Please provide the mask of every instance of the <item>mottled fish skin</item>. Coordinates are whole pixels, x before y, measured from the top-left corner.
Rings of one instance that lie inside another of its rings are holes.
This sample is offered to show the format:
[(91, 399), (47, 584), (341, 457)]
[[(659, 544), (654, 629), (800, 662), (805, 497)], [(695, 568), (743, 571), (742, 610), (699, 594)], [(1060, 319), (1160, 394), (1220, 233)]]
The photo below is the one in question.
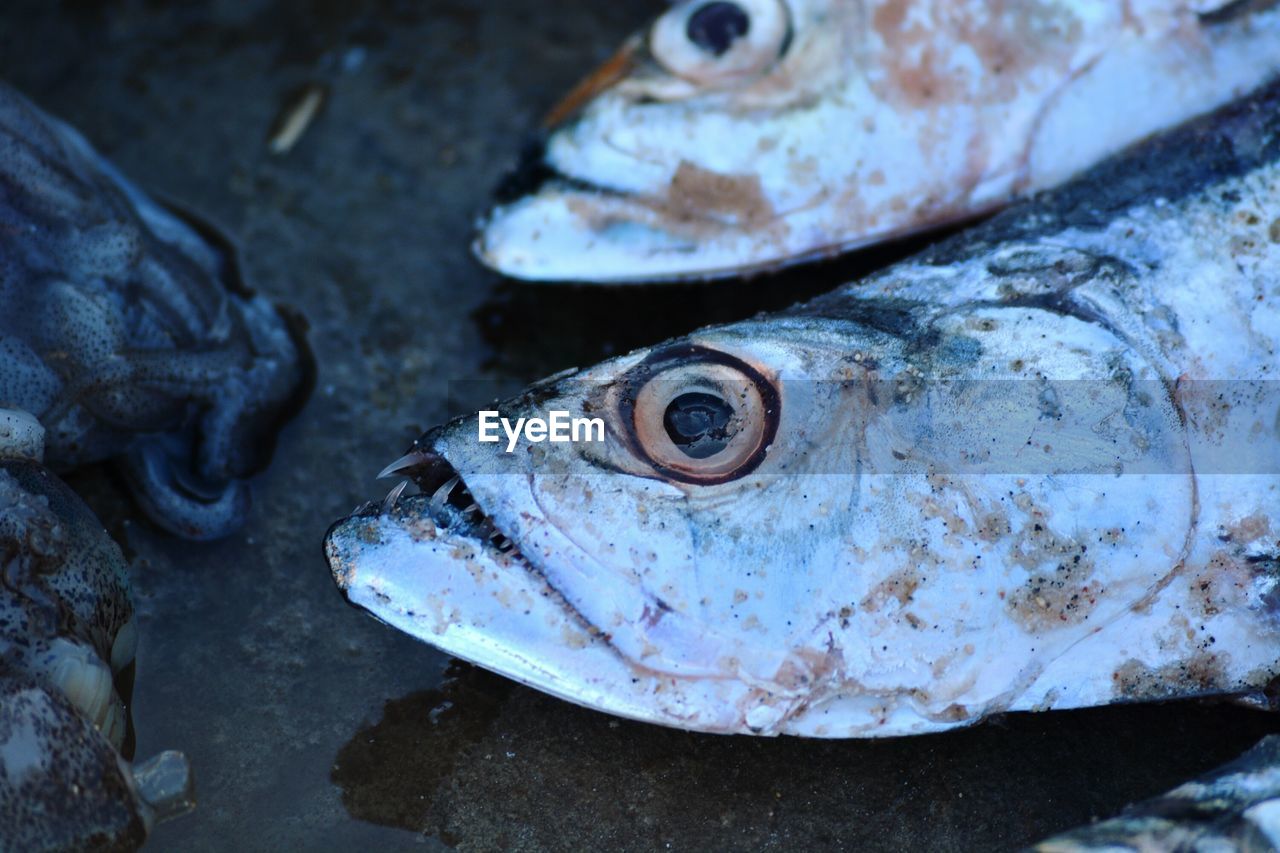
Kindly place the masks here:
[(181, 753), (165, 753), (135, 768), (124, 756), (132, 751), (126, 702), (138, 642), (124, 556), (81, 500), (36, 459), (9, 455), (8, 433), (0, 429), (0, 851), (88, 850), (132, 850), (141, 845), (155, 820), (184, 810), (190, 805), (190, 772)]
[(247, 477), (266, 466), (277, 430), (309, 392), (312, 366), (300, 318), (249, 292), (239, 279), (233, 250), (214, 230), (153, 201), (98, 155), (76, 131), (39, 110), (14, 90), (0, 82), (0, 306), (0, 405), (24, 409), (46, 426), (46, 460), (56, 471), (110, 458), (118, 459), (145, 511), (176, 535), (214, 539), (242, 524), (248, 508)]
[(1032, 0), (737, 0), (734, 4), (689, 0), (672, 6), (551, 112), (543, 143), (526, 150), (520, 168), (499, 188), (499, 205), (483, 220), (475, 251), (482, 262), (518, 279), (623, 283), (669, 278), (715, 278), (816, 258), (970, 217), (997, 208), (1016, 196), (1052, 186), (1139, 139), (1228, 102), (1263, 83), (1280, 70), (1280, 5), (1271, 0)]
[[(509, 419), (561, 410), (605, 419), (605, 442), (480, 444), (475, 416), (428, 431), (389, 471), (413, 478), (423, 495), (395, 493), (332, 527), (325, 543), (333, 575), (350, 602), (445, 651), (574, 702), (628, 717), (695, 730), (832, 737), (902, 735), (970, 724), (990, 714), (1194, 695), (1239, 695), (1260, 691), (1279, 673), (1280, 477), (1280, 355), (1280, 84), (1151, 142), (919, 256), (791, 311), (709, 329), (543, 383), (496, 407)], [(664, 425), (668, 400), (683, 404), (709, 394), (732, 412), (727, 445), (703, 460), (684, 457)]]
[(1120, 853), (1124, 851), (1186, 851), (1190, 853), (1210, 853), (1214, 851), (1280, 851), (1280, 735), (1265, 738), (1236, 760), (1174, 790), (1125, 809), (1121, 815), (1053, 837), (1030, 848), (1037, 853)]

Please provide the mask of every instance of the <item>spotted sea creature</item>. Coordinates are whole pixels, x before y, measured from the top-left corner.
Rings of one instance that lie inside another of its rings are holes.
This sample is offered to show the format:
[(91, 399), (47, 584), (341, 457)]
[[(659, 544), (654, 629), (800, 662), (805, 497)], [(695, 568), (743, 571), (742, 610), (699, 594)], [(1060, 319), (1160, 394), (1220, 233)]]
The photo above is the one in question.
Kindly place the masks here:
[(115, 459), (142, 507), (158, 524), (184, 537), (202, 539), (223, 536), (243, 523), (249, 507), (248, 478), (269, 461), (277, 431), (309, 392), (313, 367), (300, 316), (254, 294), (243, 284), (232, 245), (209, 225), (149, 197), (97, 153), (77, 131), (38, 109), (14, 89), (0, 83), (0, 376), (0, 405), (31, 412), (46, 429), (45, 462), (56, 472), (107, 459)]
[(523, 279), (622, 282), (729, 276), (810, 259), (973, 217), (1033, 191), (1055, 185), (1134, 141), (1231, 101), (1280, 71), (1280, 5), (1272, 0), (1030, 0), (687, 0), (675, 3), (550, 111), (542, 133), (498, 191), (498, 205), (482, 223), (475, 251), (484, 264)]
[(41, 464), (43, 430), (28, 414), (0, 409), (0, 851), (132, 849), (142, 844), (155, 821), (185, 811), (192, 803), (191, 773), (182, 753), (167, 751), (137, 765), (131, 763), (132, 734), (127, 707), (138, 641), (125, 559), (91, 511), (66, 485)]
[(124, 557), (89, 509), (56, 475), (83, 464), (114, 460), (142, 508), (157, 524), (183, 537), (206, 540), (228, 534), (243, 522), (250, 506), (248, 478), (268, 463), (278, 430), (309, 393), (314, 369), (301, 317), (250, 292), (240, 279), (234, 250), (216, 229), (145, 194), (95, 151), (78, 132), (38, 109), (12, 88), (0, 87), (0, 851), (133, 849), (142, 844), (155, 821), (191, 807), (191, 774), (184, 755), (169, 751), (135, 765), (128, 708), (138, 638)]
[(905, 735), (971, 724), (993, 714), (1189, 696), (1264, 697), (1280, 662), (1280, 219), (1280, 83), (1133, 149), (1064, 186), (866, 279), (781, 313), (713, 327), (546, 381), (493, 407), (512, 422), (558, 411), (605, 421), (604, 441), (484, 443), (474, 415), (431, 429), (386, 470), (410, 482), (333, 526), (325, 542), (330, 568), (345, 597), (379, 619), (450, 653), (570, 701), (632, 719), (706, 732), (835, 737)]

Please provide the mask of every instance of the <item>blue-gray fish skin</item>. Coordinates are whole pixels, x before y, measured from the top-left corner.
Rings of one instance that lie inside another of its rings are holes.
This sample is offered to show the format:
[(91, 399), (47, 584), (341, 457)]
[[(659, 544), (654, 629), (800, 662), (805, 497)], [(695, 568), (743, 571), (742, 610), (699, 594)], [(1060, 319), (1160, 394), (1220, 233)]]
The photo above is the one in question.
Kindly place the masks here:
[(0, 82), (0, 306), (0, 406), (23, 409), (40, 418), (46, 429), (46, 460), (56, 471), (111, 458), (118, 459), (146, 513), (170, 531), (193, 539), (223, 536), (243, 521), (248, 509), (247, 477), (266, 465), (278, 427), (300, 404), (310, 387), (311, 361), (299, 318), (250, 293), (239, 280), (234, 251), (214, 230), (156, 203), (99, 156), (75, 130), (42, 112), (14, 90)]
[(1053, 837), (1031, 848), (1038, 853), (1088, 853), (1094, 851), (1153, 851), (1172, 850), (1205, 853), (1230, 850), (1273, 851), (1280, 849), (1280, 736), (1268, 736), (1235, 761), (1159, 796), (1128, 807), (1118, 816)]
[(495, 408), (512, 421), (557, 410), (605, 421), (605, 441), (479, 443), (477, 417), (462, 418), (426, 433), (390, 470), (412, 478), (423, 494), (400, 492), (334, 525), (325, 542), (332, 573), (350, 602), (443, 650), (573, 702), (635, 719), (701, 731), (838, 737), (902, 735), (970, 724), (990, 714), (1182, 696), (1255, 694), (1280, 673), (1280, 427), (1280, 293), (1280, 87), (1274, 86), (1148, 143), (917, 257), (796, 309), (704, 330), (541, 383)]
[(135, 768), (122, 753), (129, 748), (127, 695), (138, 642), (125, 559), (85, 504), (53, 474), (33, 458), (5, 457), (5, 432), (0, 429), (0, 851), (73, 850), (126, 850), (140, 847), (155, 819), (186, 809), (190, 799), (190, 779), (185, 757), (167, 752)]

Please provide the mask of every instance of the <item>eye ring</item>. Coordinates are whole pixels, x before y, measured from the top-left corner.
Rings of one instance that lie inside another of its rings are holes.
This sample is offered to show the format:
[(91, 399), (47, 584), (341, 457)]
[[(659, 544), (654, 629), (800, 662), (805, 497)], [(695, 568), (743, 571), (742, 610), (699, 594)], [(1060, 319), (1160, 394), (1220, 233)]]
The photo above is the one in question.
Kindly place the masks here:
[(663, 478), (695, 485), (715, 485), (738, 479), (756, 469), (764, 460), (777, 432), (780, 416), (780, 396), (775, 385), (752, 366), (727, 353), (694, 344), (673, 346), (652, 354), (623, 377), (617, 408), (630, 451)]
[(791, 42), (792, 26), (790, 11), (785, 0), (691, 0), (675, 5), (654, 22), (648, 33), (649, 54), (671, 74), (700, 86), (711, 87), (731, 85), (756, 77), (771, 68), (786, 52)]

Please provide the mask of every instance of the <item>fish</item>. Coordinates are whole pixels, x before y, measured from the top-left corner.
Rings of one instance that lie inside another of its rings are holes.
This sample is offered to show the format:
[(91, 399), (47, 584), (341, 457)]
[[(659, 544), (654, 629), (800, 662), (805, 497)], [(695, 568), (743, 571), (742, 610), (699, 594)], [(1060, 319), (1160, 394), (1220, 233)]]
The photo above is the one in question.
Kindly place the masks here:
[[(1068, 183), (875, 274), (789, 310), (714, 327), (544, 380), (490, 410), (522, 428), (516, 446), (481, 440), (480, 412), (430, 429), (382, 473), (405, 482), (331, 526), (323, 543), (333, 578), (346, 601), (440, 650), (579, 705), (644, 722), (703, 732), (836, 738), (910, 735), (969, 725), (996, 714), (1195, 696), (1261, 701), (1280, 668), (1280, 355), (1280, 84), (1272, 84), (1212, 114), (1132, 148)], [(603, 440), (553, 441), (527, 424), (555, 414), (603, 421)]]
[(56, 472), (113, 459), (145, 513), (162, 528), (186, 538), (214, 540), (242, 526), (251, 506), (248, 478), (267, 466), (280, 427), (302, 406), (314, 383), (314, 366), (302, 315), (252, 292), (240, 275), (238, 255), (230, 240), (211, 224), (148, 195), (99, 154), (78, 131), (41, 110), (10, 86), (0, 83), (0, 306), (0, 406), (29, 411), (46, 428), (45, 463)]
[(1271, 850), (1280, 847), (1280, 736), (1268, 736), (1232, 762), (1164, 794), (1125, 809), (1121, 815), (1064, 833), (1031, 847), (1037, 853), (1084, 853), (1090, 851), (1147, 850)]
[(125, 757), (132, 752), (132, 735), (127, 706), (138, 646), (138, 631), (132, 603), (127, 565), (121, 552), (83, 501), (42, 463), (44, 429), (28, 413), (0, 409), (0, 851), (130, 849), (140, 846), (157, 820), (183, 813), (193, 804), (192, 777), (185, 755), (168, 750), (135, 765)]
[(1242, 96), (1280, 72), (1280, 5), (1272, 0), (1030, 0), (690, 0), (673, 4), (555, 106), (496, 193), (496, 205), (480, 222), (474, 250), (481, 262), (515, 279), (616, 284), (736, 276), (820, 258), (984, 215), (1020, 197), (1058, 184), (1127, 145)]

